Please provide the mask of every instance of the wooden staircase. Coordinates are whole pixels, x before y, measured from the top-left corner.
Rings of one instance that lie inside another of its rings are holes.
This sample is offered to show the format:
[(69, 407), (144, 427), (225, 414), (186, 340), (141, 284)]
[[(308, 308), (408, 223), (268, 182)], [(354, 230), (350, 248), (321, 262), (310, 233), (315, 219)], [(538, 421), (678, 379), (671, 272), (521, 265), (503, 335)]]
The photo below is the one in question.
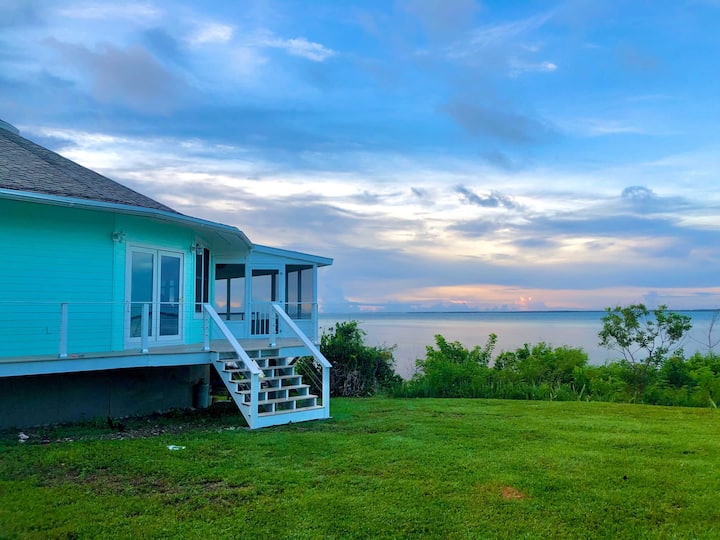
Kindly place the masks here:
[(320, 397), (310, 392), (310, 385), (303, 383), (301, 375), (295, 373), (294, 357), (285, 357), (280, 355), (277, 349), (266, 349), (257, 351), (247, 351), (250, 357), (261, 371), (257, 405), (257, 414), (253, 415), (252, 406), (251, 373), (235, 353), (222, 353), (214, 363), (215, 368), (228, 390), (230, 397), (238, 407), (252, 428), (265, 427), (303, 421), (327, 418), (324, 408), (320, 402)]
[(204, 318), (204, 350), (210, 351), (210, 336), (213, 323), (231, 347), (232, 352), (217, 352), (213, 364), (233, 400), (241, 411), (251, 429), (311, 420), (330, 418), (330, 364), (317, 347), (297, 326), (279, 304), (273, 303), (271, 307), (286, 332), (297, 337), (307, 353), (321, 372), (321, 385), (322, 397), (312, 394), (309, 387), (295, 371), (294, 361), (295, 357), (282, 354), (282, 349), (277, 347), (275, 337), (270, 336), (270, 344), (265, 348), (245, 350), (215, 311), (209, 304), (203, 304)]

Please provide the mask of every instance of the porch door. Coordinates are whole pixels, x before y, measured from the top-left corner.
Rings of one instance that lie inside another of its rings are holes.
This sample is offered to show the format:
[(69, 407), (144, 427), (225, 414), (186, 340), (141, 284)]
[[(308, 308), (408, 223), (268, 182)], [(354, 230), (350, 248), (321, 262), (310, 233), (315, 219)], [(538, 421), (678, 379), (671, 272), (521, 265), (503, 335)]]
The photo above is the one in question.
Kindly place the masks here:
[(142, 330), (142, 313), (144, 304), (149, 306), (148, 330), (150, 342), (175, 341), (181, 340), (183, 327), (181, 298), (183, 282), (183, 253), (130, 247), (128, 265), (128, 291), (129, 300), (128, 317), (126, 322), (127, 334), (130, 341), (139, 341)]

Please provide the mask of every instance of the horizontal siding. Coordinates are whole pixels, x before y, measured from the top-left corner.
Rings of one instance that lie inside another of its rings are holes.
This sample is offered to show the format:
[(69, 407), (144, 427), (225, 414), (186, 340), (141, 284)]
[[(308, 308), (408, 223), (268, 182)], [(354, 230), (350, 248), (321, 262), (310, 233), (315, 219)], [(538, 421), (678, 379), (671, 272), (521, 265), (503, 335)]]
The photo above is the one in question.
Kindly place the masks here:
[(125, 232), (125, 243), (140, 244), (185, 252), (189, 252), (191, 246), (195, 241), (194, 232), (190, 228), (162, 222), (147, 218), (143, 218), (135, 216), (117, 215), (115, 221), (116, 230)]
[[(194, 256), (189, 249), (195, 240), (194, 231), (190, 228), (142, 217), (24, 202), (0, 200), (0, 240), (5, 249), (0, 270), (0, 356), (58, 354), (59, 347), (60, 302), (69, 302), (69, 331), (68, 350), (70, 354), (81, 354), (85, 352), (117, 350), (125, 348), (124, 308), (126, 279), (126, 255), (129, 245), (184, 252), (184, 300), (191, 302), (194, 298)], [(189, 314), (185, 318), (185, 340), (197, 341), (202, 335), (202, 319)], [(113, 242), (112, 232), (124, 232), (124, 242)]]
[[(0, 207), (3, 216), (2, 235), (12, 239), (13, 250), (5, 254), (5, 262), (0, 270), (2, 293), (0, 297), (0, 355), (5, 356), (32, 354), (56, 354), (59, 350), (60, 302), (70, 302), (70, 328), (78, 342), (74, 346), (78, 352), (110, 349), (111, 326), (118, 323), (109, 315), (113, 299), (114, 244), (111, 237), (114, 226), (113, 214), (2, 200)], [(80, 330), (77, 326), (82, 318), (93, 321)]]
[(3, 235), (12, 239), (13, 249), (5, 254), (0, 274), (3, 301), (44, 302), (71, 301), (111, 301), (114, 245), (111, 238), (114, 224), (112, 215), (41, 205), (3, 201)]

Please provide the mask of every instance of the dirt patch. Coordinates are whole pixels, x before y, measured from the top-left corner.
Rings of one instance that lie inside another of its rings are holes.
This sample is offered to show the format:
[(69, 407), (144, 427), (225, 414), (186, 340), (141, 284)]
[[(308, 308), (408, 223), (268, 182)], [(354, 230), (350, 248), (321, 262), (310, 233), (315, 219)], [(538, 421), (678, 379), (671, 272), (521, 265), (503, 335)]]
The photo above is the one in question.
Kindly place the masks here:
[(528, 498), (527, 495), (522, 492), (511, 486), (501, 486), (500, 490), (502, 496), (504, 500), (523, 500)]
[(173, 411), (163, 414), (155, 414), (138, 417), (131, 417), (120, 419), (100, 418), (84, 423), (42, 426), (20, 430), (0, 430), (0, 444), (45, 444), (92, 440), (116, 440), (157, 437), (162, 435), (204, 431), (244, 430), (248, 429), (239, 411), (224, 407), (215, 407), (194, 411)]
[(179, 487), (169, 482), (165, 479), (143, 476), (114, 474), (104, 468), (91, 471), (68, 470), (58, 471), (54, 475), (50, 474), (43, 475), (40, 485), (48, 487), (56, 487), (70, 484), (86, 486), (85, 488), (99, 495), (135, 495), (160, 494), (174, 494), (180, 492)]

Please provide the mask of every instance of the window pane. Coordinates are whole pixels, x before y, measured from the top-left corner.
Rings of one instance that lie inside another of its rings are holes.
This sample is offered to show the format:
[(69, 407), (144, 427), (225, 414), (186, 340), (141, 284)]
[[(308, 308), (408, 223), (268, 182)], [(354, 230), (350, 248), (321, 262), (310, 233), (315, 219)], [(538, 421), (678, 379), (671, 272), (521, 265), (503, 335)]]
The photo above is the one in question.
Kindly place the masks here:
[(270, 302), (276, 300), (276, 282), (278, 271), (276, 270), (253, 270), (252, 275), (252, 302)]
[(132, 252), (131, 285), (131, 302), (152, 302), (153, 278), (153, 254), (140, 252)]
[(159, 325), (159, 335), (164, 336), (179, 335), (179, 310), (180, 280), (180, 258), (176, 256), (162, 255), (160, 257), (161, 264), (160, 273), (160, 300)]
[[(130, 337), (140, 337), (142, 329), (142, 317), (143, 303), (131, 303), (130, 322)], [(148, 307), (148, 323), (147, 321), (148, 334), (150, 337), (153, 333), (152, 331), (153, 303), (147, 303)]]
[(300, 272), (297, 266), (293, 265), (293, 266), (288, 265), (286, 268), (286, 302), (285, 311), (291, 318), (296, 319), (300, 318), (300, 296)]
[(240, 277), (238, 278), (229, 279), (230, 285), (230, 307), (229, 312), (230, 316), (229, 319), (234, 320), (242, 320), (245, 306), (245, 277)]
[(195, 312), (198, 313), (202, 312), (202, 304), (209, 302), (209, 294), (210, 252), (207, 248), (203, 248), (202, 253), (196, 254), (195, 259)]
[(209, 302), (209, 291), (210, 269), (210, 253), (208, 249), (203, 249), (203, 265), (202, 294), (202, 302), (205, 303)]
[(203, 270), (204, 262), (202, 254), (196, 254), (195, 259), (195, 304), (196, 302), (195, 311), (200, 313), (202, 310), (200, 305), (203, 301), (203, 282), (204, 274)]
[(154, 256), (152, 253), (148, 253), (133, 251), (131, 255), (131, 290), (130, 337), (140, 337), (142, 328), (142, 318), (143, 304), (148, 302), (149, 306), (148, 329), (149, 335), (152, 335), (152, 313), (153, 287), (153, 268)]
[(314, 292), (314, 273), (312, 268), (306, 268), (301, 273), (301, 286), (300, 297), (302, 301), (307, 302), (314, 302), (316, 298), (313, 298)]
[(160, 302), (178, 302), (179, 298), (180, 264), (180, 257), (161, 255), (160, 287)]
[(160, 304), (159, 334), (162, 336), (177, 335), (179, 334), (179, 304), (176, 303), (172, 304)]
[(226, 314), (228, 310), (227, 296), (228, 290), (228, 280), (226, 279), (215, 280), (215, 287), (214, 306), (216, 310), (220, 314)]

